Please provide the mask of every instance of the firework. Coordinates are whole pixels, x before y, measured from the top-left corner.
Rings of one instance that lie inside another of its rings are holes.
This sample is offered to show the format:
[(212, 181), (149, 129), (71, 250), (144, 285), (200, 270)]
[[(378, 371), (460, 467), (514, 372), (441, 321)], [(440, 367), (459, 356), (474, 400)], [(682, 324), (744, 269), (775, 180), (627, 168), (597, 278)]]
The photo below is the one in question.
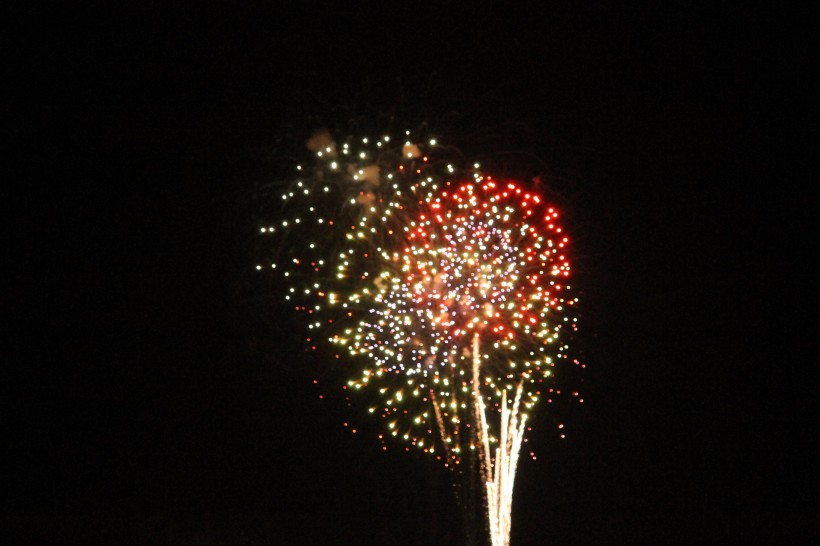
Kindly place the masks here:
[(482, 172), (478, 163), (466, 170), (454, 167), (436, 141), (395, 143), (388, 137), (336, 143), (327, 132), (316, 132), (306, 144), (315, 155), (315, 165), (297, 167), (301, 175), (283, 194), (281, 224), (261, 229), (266, 233), (301, 234), (294, 244), (283, 243), (277, 260), (271, 263), (289, 282), (286, 299), (307, 318), (310, 344), (323, 337), (359, 364), (345, 387), (374, 393), (376, 401), (368, 410), (384, 420), (389, 434), (443, 460), (448, 465), (460, 465), (466, 456), (478, 460), (485, 493), (492, 544), (508, 544), (513, 483), (528, 414), (540, 399), (558, 363), (568, 360), (565, 333), (575, 329), (577, 299), (571, 296), (568, 238), (560, 224), (558, 210), (537, 193), (512, 180), (498, 180)]

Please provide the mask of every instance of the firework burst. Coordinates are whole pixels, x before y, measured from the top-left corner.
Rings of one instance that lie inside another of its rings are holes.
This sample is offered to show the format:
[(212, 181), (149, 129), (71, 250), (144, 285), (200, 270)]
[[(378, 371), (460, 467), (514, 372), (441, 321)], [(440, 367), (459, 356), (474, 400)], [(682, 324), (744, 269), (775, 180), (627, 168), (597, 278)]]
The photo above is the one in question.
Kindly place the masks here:
[(328, 132), (316, 132), (306, 144), (315, 155), (315, 165), (297, 167), (301, 176), (283, 193), (280, 225), (261, 228), (264, 233), (298, 237), (283, 242), (271, 267), (280, 270), (288, 282), (286, 299), (307, 319), (311, 347), (324, 337), (359, 364), (346, 387), (376, 394), (369, 411), (385, 420), (388, 433), (455, 466), (468, 456), (478, 459), (488, 510), (488, 521), (493, 544), (507, 544), (513, 479), (528, 414), (548, 387), (556, 365), (568, 360), (564, 334), (575, 329), (577, 299), (571, 296), (568, 238), (560, 224), (557, 209), (516, 181), (498, 180), (481, 172), (478, 163), (465, 171), (444, 160), (448, 154), (432, 140), (394, 144), (390, 137), (336, 143)]

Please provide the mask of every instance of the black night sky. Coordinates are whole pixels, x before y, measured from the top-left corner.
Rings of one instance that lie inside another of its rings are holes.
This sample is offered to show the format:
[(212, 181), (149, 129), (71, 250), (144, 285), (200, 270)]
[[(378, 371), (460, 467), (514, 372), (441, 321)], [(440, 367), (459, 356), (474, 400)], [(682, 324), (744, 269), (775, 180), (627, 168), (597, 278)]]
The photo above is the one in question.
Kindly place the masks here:
[(256, 276), (266, 186), (282, 179), (284, 165), (306, 151), (301, 143), (319, 126), (342, 130), (384, 120), (413, 129), (423, 122), (470, 158), (505, 149), (527, 159), (561, 200), (575, 243), (575, 265), (583, 304), (580, 344), (587, 367), (584, 405), (570, 412), (567, 440), (558, 440), (544, 410), (529, 440), (539, 459), (523, 458), (516, 484), (512, 544), (713, 544), (818, 543), (820, 539), (816, 444), (817, 295), (814, 178), (816, 123), (811, 111), (809, 14), (785, 8), (599, 2), (569, 7), (450, 7), (368, 2), (283, 8), (280, 3), (114, 3), (109, 7), (4, 7), (3, 78), (6, 327), (0, 387), (3, 420), (1, 539), (5, 544), (464, 544), (446, 473), (422, 455), (382, 450), (363, 406), (347, 407), (332, 381), (341, 374), (319, 354), (304, 352), (298, 323), (282, 308), (276, 286)]

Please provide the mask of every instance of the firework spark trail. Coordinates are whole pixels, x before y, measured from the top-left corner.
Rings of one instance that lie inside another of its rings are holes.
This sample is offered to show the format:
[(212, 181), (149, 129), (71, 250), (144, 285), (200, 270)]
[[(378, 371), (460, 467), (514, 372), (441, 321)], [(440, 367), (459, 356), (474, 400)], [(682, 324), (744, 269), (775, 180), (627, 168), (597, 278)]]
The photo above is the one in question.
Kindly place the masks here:
[(363, 364), (358, 377), (347, 382), (350, 389), (376, 391), (382, 399), (369, 409), (386, 421), (389, 433), (445, 461), (448, 466), (461, 464), (463, 457), (477, 457), (484, 487), (492, 545), (508, 545), (513, 484), (529, 410), (539, 401), (556, 364), (567, 359), (566, 331), (575, 329), (576, 298), (569, 297), (568, 239), (558, 222), (558, 212), (537, 194), (512, 181), (499, 181), (481, 173), (475, 164), (468, 176), (443, 161), (429, 158), (436, 152), (435, 140), (424, 146), (406, 141), (401, 147), (391, 146), (389, 136), (373, 142), (363, 138), (359, 151), (348, 141), (339, 147), (327, 133), (317, 133), (307, 144), (316, 154), (318, 166), (302, 175), (282, 196), (286, 218), (279, 225), (261, 229), (266, 233), (303, 231), (313, 236), (285, 246), (290, 252), (278, 267), (291, 283), (286, 299), (308, 318), (309, 342), (329, 331), (329, 341)]
[[(491, 437), (487, 424), (486, 413), (487, 409), (477, 385), (479, 380), (474, 380), (472, 406), (479, 426), (478, 435), (481, 445), (480, 460), (480, 470), (484, 481), (488, 521), (492, 546), (508, 546), (510, 534), (513, 486), (517, 463), (524, 437), (527, 415), (520, 412), (520, 403), (523, 390), (523, 381), (518, 384), (514, 400), (511, 407), (507, 404), (506, 392), (502, 393), (499, 444), (493, 457), (489, 446)], [(473, 339), (473, 377), (477, 379), (480, 373), (479, 335), (475, 333)]]

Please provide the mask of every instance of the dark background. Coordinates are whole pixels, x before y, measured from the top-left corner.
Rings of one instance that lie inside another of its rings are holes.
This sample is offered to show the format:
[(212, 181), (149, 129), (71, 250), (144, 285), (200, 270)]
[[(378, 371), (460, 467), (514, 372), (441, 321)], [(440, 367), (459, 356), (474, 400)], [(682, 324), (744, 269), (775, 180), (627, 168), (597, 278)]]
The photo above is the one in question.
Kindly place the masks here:
[[(4, 101), (5, 338), (1, 371), (3, 442), (1, 535), (5, 543), (164, 544), (460, 544), (461, 529), (445, 472), (421, 456), (381, 450), (375, 424), (344, 402), (322, 357), (303, 352), (300, 331), (280, 310), (275, 287), (255, 276), (265, 185), (281, 180), (283, 166), (315, 127), (339, 128), (392, 117), (412, 129), (423, 121), (471, 158), (505, 147), (529, 158), (561, 201), (573, 235), (584, 312), (580, 345), (587, 368), (584, 406), (570, 414), (567, 440), (557, 441), (548, 415), (538, 416), (530, 441), (539, 460), (524, 457), (516, 480), (513, 544), (581, 544), (778, 543), (820, 540), (816, 450), (816, 311), (815, 160), (816, 122), (811, 113), (809, 15), (789, 8), (663, 3), (661, 8), (605, 2), (573, 7), (432, 7), (417, 3), (282, 8), (273, 2), (248, 5), (123, 3), (106, 8), (3, 7)], [(362, 428), (355, 436), (342, 423), (351, 419)]]

